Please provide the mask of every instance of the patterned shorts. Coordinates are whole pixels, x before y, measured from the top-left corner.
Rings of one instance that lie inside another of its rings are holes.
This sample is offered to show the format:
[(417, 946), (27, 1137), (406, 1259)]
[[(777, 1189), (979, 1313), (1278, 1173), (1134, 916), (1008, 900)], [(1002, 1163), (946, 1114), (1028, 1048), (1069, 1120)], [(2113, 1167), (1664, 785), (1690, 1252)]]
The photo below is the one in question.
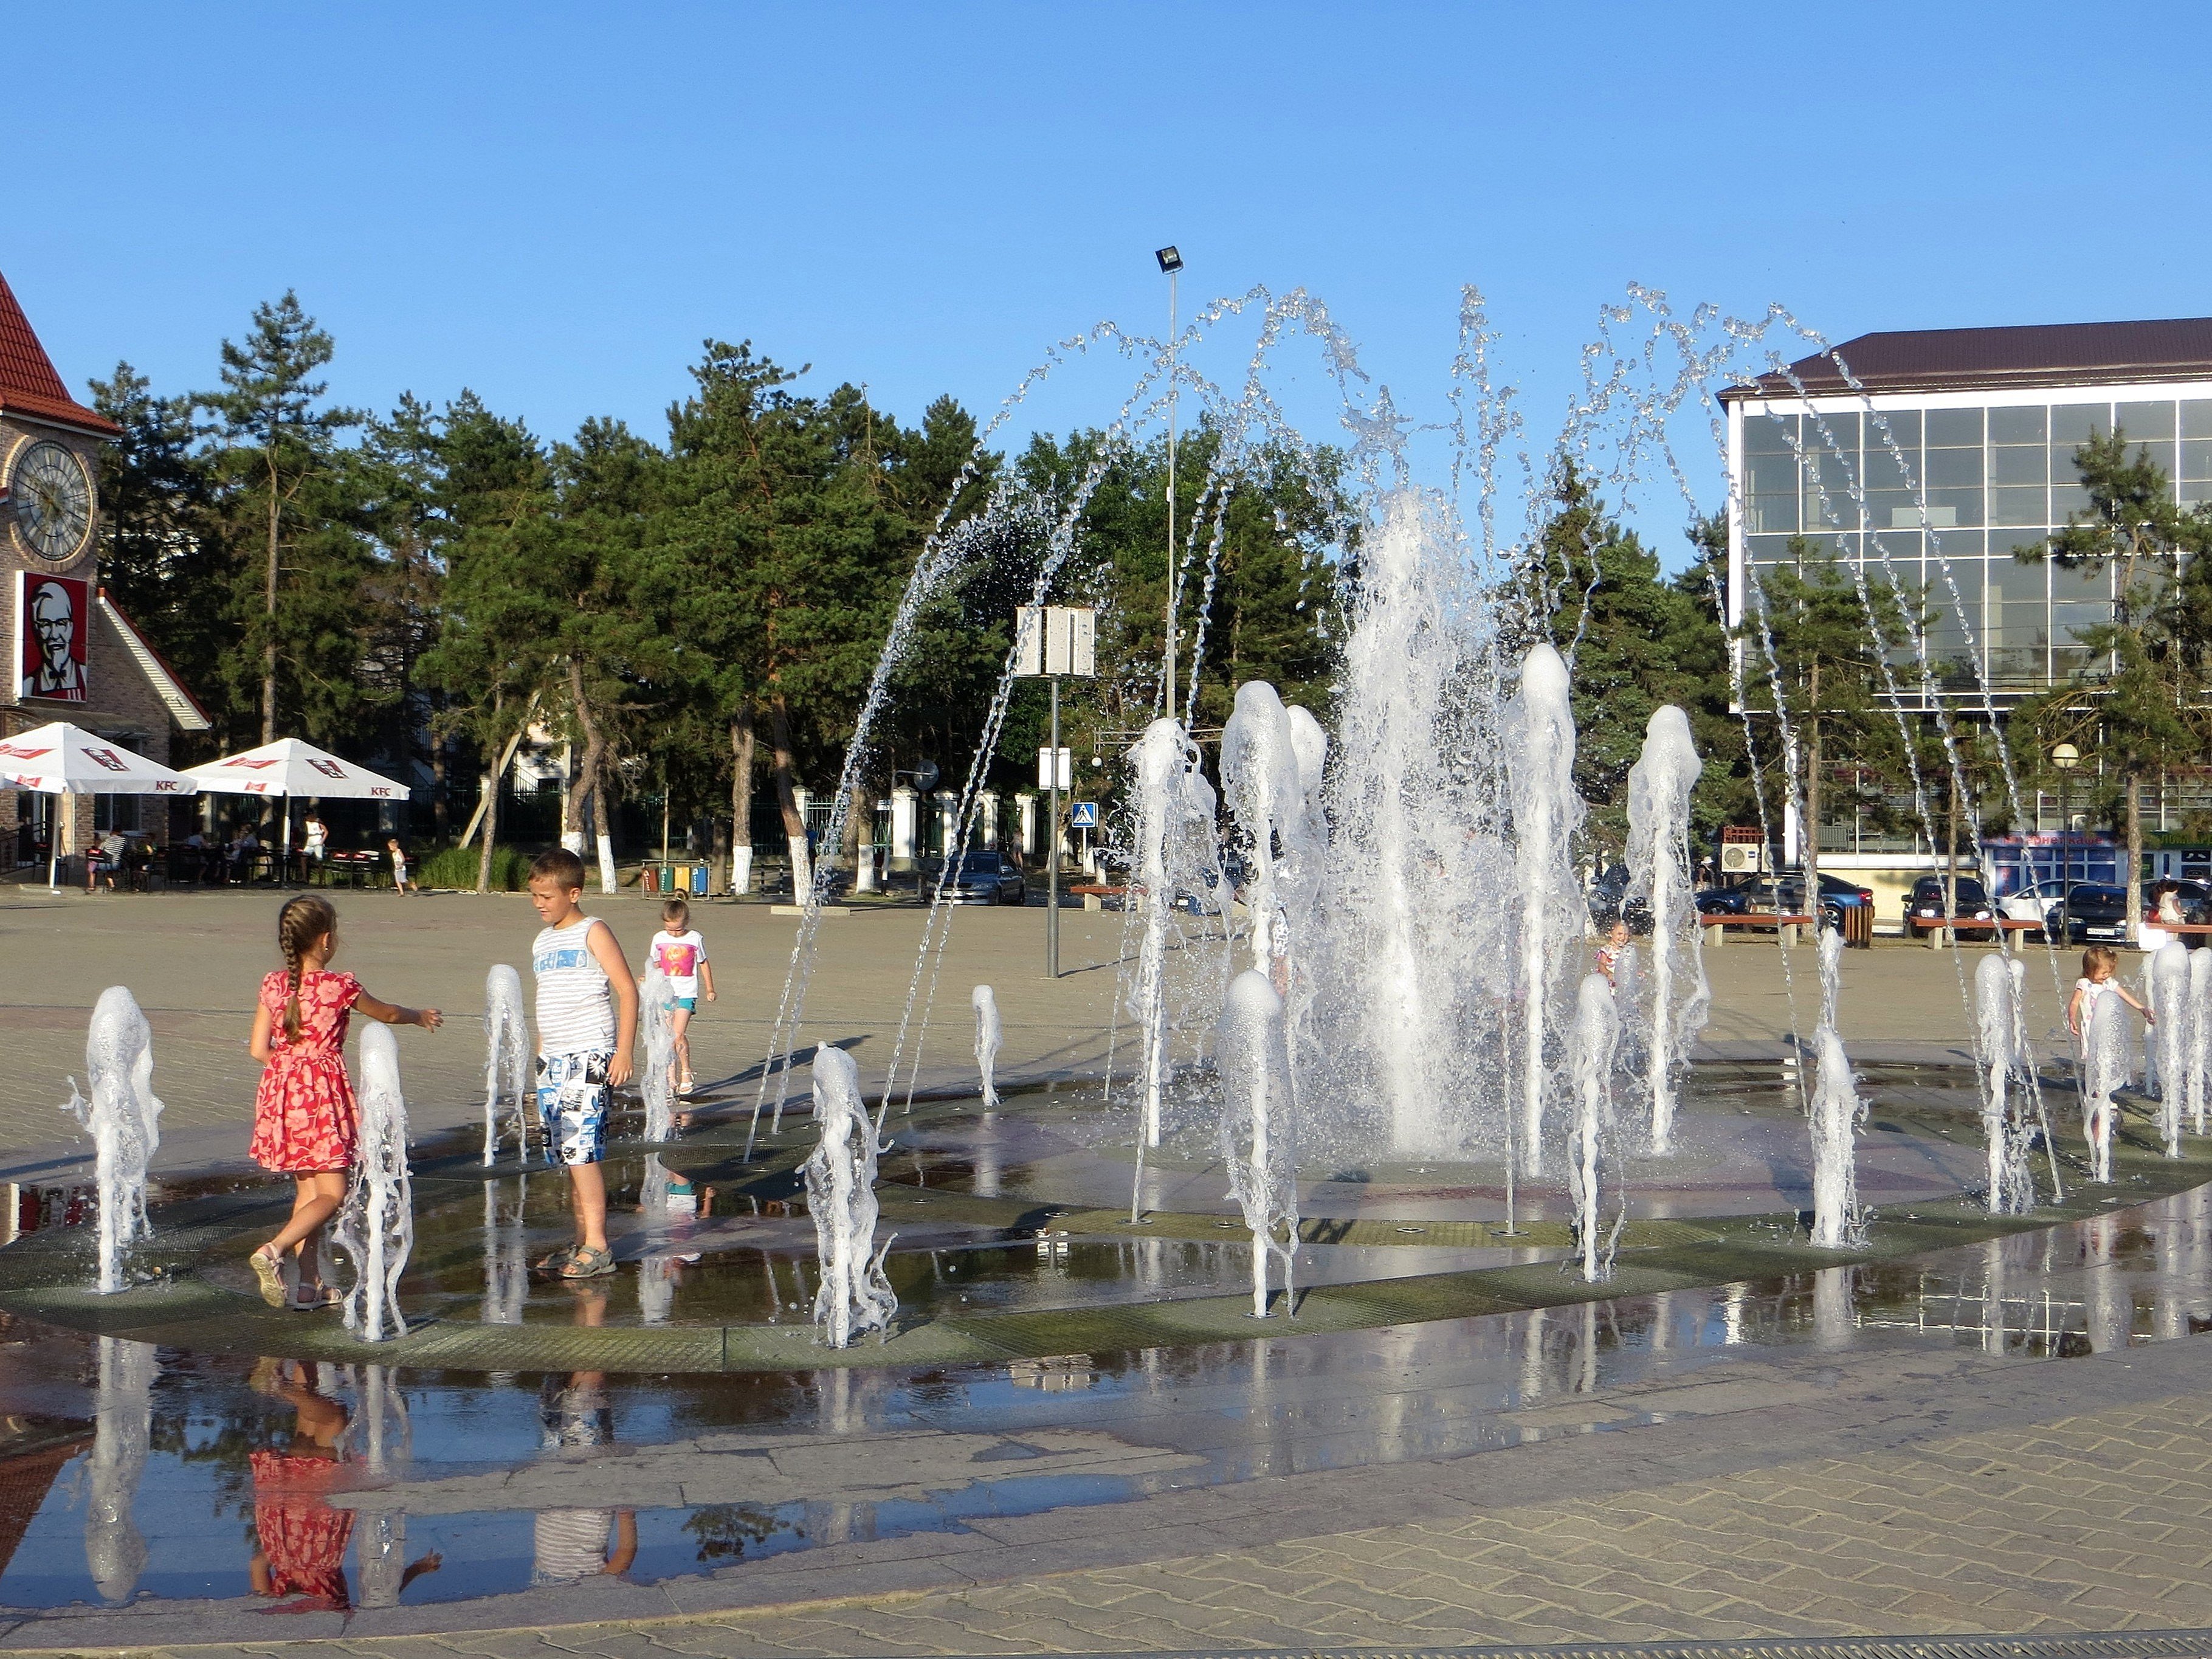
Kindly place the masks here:
[(566, 1165), (595, 1164), (602, 1161), (611, 1092), (607, 1080), (613, 1054), (607, 1050), (562, 1054), (538, 1054), (536, 1070), (537, 1099), (550, 1156)]

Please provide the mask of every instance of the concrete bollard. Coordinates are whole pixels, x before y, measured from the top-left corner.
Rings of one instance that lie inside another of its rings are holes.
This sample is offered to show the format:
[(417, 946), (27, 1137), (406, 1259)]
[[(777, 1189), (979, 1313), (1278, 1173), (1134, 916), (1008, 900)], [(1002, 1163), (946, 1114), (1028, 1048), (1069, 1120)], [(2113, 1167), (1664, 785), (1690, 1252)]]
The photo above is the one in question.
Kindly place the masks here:
[(1703, 927), (1703, 943), (1705, 949), (1720, 949), (1725, 945), (1726, 928), (1719, 924), (1708, 924)]

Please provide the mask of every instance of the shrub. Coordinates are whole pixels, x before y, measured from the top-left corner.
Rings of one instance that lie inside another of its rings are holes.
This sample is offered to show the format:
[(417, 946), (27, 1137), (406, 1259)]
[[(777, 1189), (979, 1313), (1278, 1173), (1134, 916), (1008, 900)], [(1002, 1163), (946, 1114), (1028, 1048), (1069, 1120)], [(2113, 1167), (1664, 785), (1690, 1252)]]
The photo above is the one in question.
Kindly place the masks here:
[[(422, 860), (416, 877), (424, 889), (441, 888), (473, 891), (477, 885), (480, 863), (480, 850), (473, 846), (445, 848)], [(492, 890), (519, 891), (526, 889), (531, 855), (519, 848), (501, 844), (495, 846), (490, 884)]]

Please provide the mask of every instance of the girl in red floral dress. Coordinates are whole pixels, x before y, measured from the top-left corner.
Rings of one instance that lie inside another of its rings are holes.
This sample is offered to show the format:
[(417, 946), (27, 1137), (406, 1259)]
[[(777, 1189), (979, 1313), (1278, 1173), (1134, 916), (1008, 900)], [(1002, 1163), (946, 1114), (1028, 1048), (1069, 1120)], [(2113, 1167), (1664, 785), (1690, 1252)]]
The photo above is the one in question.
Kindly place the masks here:
[(265, 976), (260, 988), (249, 1052), (265, 1066), (258, 1092), (251, 1156), (265, 1169), (292, 1176), (296, 1185), (293, 1213), (287, 1226), (249, 1257), (264, 1300), (274, 1308), (319, 1309), (336, 1299), (321, 1285), (315, 1239), (343, 1200), (348, 1171), (356, 1159), (357, 1109), (342, 1054), (351, 1010), (386, 1024), (438, 1028), (443, 1022), (439, 1010), (397, 1007), (370, 996), (353, 976), (326, 969), (337, 945), (335, 908), (319, 896), (302, 895), (289, 901), (280, 914), (277, 939), (287, 966)]

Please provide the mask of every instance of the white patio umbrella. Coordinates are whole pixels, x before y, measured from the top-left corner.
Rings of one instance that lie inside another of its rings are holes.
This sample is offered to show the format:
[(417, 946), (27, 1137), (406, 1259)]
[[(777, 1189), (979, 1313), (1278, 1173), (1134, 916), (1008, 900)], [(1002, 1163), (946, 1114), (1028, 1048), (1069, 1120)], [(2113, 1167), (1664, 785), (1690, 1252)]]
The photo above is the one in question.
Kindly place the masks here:
[[(201, 787), (195, 780), (66, 722), (55, 722), (0, 741), (0, 783), (20, 789), (53, 795), (116, 793), (190, 796)], [(49, 890), (58, 891), (58, 833), (50, 833)]]
[(282, 845), (287, 869), (292, 837), (289, 799), (295, 796), (406, 801), (410, 787), (296, 738), (286, 738), (190, 769), (185, 774), (199, 789), (217, 793), (282, 797), (284, 800)]

